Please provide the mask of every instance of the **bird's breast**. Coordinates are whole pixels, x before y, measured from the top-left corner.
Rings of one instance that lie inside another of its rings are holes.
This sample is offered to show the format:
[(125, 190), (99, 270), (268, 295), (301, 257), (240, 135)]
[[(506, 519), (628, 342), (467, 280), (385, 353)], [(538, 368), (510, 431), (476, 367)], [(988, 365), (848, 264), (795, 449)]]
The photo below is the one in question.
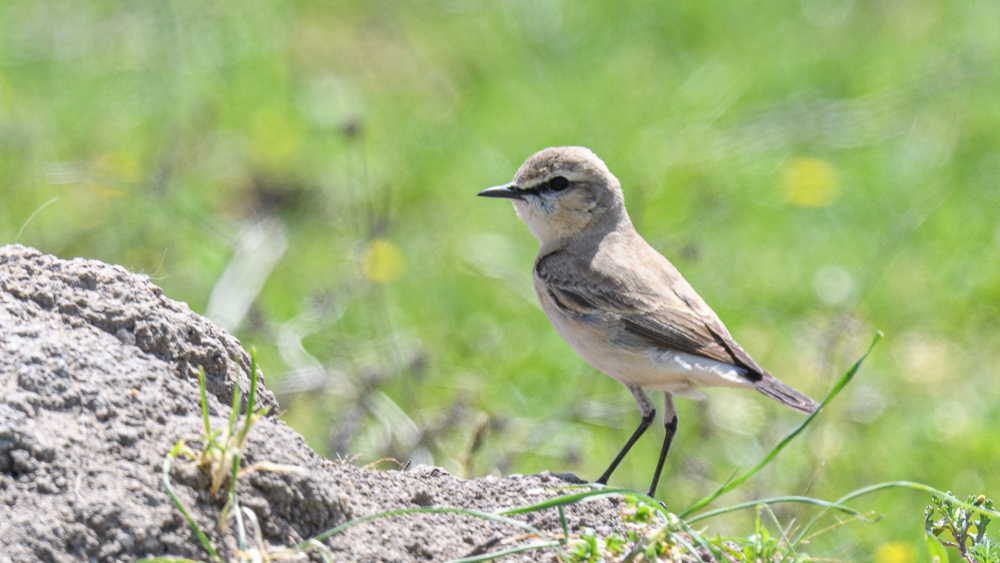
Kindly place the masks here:
[(545, 291), (539, 291), (539, 296), (543, 309), (554, 328), (578, 355), (594, 368), (624, 384), (631, 384), (653, 389), (674, 390), (681, 395), (691, 386), (681, 366), (672, 370), (667, 366), (657, 366), (651, 360), (646, 347), (633, 346), (616, 341), (615, 333), (620, 330), (604, 315), (598, 314), (581, 317), (565, 313)]

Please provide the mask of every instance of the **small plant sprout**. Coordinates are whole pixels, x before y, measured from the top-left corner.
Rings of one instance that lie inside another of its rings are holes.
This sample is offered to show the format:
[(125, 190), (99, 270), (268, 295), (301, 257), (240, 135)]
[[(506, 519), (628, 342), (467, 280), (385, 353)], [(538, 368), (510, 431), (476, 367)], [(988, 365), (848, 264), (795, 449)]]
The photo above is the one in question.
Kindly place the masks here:
[[(301, 473), (302, 467), (267, 463), (256, 463), (240, 470), (241, 453), (253, 425), (268, 412), (268, 406), (255, 410), (258, 381), (257, 352), (251, 349), (250, 387), (245, 415), (241, 417), (239, 413), (241, 394), (238, 382), (234, 388), (231, 413), (227, 425), (223, 428), (213, 430), (209, 419), (204, 369), (199, 367), (199, 386), (204, 434), (196, 439), (203, 443), (198, 451), (187, 445), (187, 439), (179, 440), (165, 456), (162, 471), (164, 485), (172, 501), (182, 513), (208, 554), (212, 563), (219, 563), (223, 561), (204, 532), (178, 497), (170, 481), (170, 472), (173, 460), (180, 457), (188, 459), (210, 476), (210, 493), (217, 498), (222, 487), (227, 485), (226, 502), (219, 516), (219, 530), (225, 530), (231, 521), (235, 521), (238, 541), (238, 562), (243, 563), (292, 558), (304, 551), (317, 551), (324, 560), (328, 559), (329, 552), (318, 542), (309, 542), (301, 548), (268, 553), (256, 516), (251, 510), (239, 506), (236, 491), (238, 479), (251, 472), (261, 470)], [(171, 562), (175, 563), (189, 561), (181, 558), (159, 557), (142, 560), (148, 563)], [(252, 534), (253, 546), (247, 541), (247, 521)]]
[[(925, 509), (925, 526), (926, 536), (932, 559), (944, 563), (948, 561), (946, 547), (955, 548), (966, 563), (1000, 563), (1000, 543), (986, 535), (987, 529), (992, 520), (986, 513), (974, 511), (967, 506), (957, 505), (946, 497), (933, 494), (931, 504)], [(969, 497), (966, 504), (992, 511), (994, 502), (983, 495)]]

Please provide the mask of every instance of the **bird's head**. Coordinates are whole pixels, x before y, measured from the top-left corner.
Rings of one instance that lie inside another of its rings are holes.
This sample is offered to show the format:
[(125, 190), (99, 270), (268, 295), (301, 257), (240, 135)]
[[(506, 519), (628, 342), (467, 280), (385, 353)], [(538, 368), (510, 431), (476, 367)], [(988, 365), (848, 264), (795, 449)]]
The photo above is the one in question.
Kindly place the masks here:
[(585, 147), (551, 147), (535, 153), (522, 164), (511, 183), (480, 191), (479, 196), (511, 199), (519, 217), (529, 228), (542, 245), (597, 230), (612, 229), (622, 221), (628, 221), (623, 195), (619, 182), (601, 159)]

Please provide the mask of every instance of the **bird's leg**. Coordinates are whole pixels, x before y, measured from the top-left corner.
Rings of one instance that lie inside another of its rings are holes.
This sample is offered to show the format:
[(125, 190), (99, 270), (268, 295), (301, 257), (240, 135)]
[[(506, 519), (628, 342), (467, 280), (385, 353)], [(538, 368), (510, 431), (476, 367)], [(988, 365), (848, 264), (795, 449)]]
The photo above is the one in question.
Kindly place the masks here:
[(635, 399), (642, 418), (640, 424), (628, 441), (601, 477), (595, 482), (601, 484), (606, 484), (612, 474), (634, 444), (642, 435), (650, 425), (655, 415), (655, 408), (640, 386), (626, 385), (632, 393)]
[(648, 495), (655, 498), (655, 494), (660, 475), (673, 438), (676, 432), (678, 424), (678, 419), (673, 399), (671, 394), (664, 392), (665, 404), (664, 422), (666, 431), (664, 440), (658, 462), (650, 488)]

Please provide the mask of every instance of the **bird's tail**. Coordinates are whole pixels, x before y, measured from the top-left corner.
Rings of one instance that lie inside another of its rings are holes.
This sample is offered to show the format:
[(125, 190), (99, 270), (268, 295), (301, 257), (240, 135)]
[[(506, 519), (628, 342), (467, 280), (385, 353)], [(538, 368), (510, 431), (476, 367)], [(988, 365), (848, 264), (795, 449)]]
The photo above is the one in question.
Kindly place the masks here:
[(763, 394), (799, 412), (806, 414), (810, 414), (819, 408), (819, 404), (809, 397), (777, 379), (769, 374), (765, 374), (763, 378), (753, 384), (754, 388)]

